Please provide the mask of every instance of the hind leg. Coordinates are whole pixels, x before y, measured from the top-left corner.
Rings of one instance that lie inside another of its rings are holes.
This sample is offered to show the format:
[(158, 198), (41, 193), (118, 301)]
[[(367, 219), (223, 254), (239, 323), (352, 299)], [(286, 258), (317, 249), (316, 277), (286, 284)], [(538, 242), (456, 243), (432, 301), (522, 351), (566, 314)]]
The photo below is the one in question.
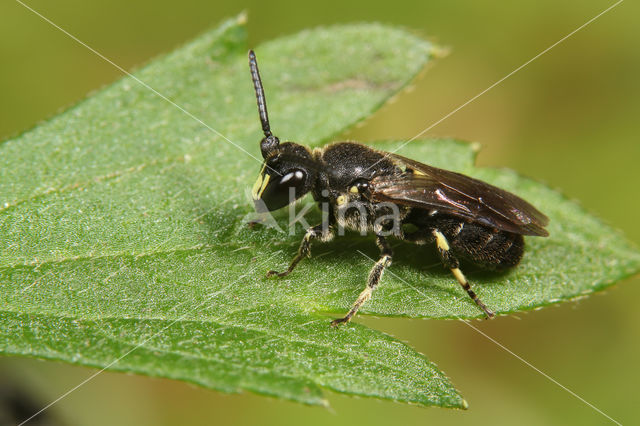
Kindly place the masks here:
[(431, 232), (435, 238), (435, 240), (441, 259), (445, 266), (449, 268), (459, 283), (480, 309), (482, 309), (488, 318), (493, 318), (495, 315), (478, 297), (471, 287), (465, 276), (459, 268), (459, 262), (453, 255), (450, 250), (449, 242), (441, 231), (435, 229)]

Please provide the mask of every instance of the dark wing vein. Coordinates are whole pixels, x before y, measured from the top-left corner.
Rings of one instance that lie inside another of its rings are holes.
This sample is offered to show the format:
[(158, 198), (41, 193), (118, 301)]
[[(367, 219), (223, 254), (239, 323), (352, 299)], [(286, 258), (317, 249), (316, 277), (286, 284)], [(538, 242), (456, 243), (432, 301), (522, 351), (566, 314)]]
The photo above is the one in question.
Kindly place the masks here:
[(390, 155), (397, 161), (405, 165), (406, 171), (400, 175), (375, 177), (371, 182), (371, 193), (373, 201), (387, 201), (424, 209), (435, 210), (439, 213), (456, 216), (502, 230), (524, 235), (547, 236), (548, 232), (544, 228), (548, 223), (548, 218), (529, 203), (513, 194), (479, 180), (457, 173), (429, 166), (401, 156)]

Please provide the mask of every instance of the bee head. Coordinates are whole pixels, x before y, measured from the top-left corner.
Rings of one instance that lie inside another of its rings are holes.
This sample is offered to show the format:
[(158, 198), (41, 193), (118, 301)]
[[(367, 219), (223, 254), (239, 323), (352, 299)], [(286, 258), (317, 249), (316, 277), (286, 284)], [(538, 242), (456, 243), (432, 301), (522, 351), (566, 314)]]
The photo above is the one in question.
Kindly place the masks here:
[(311, 190), (317, 176), (312, 156), (308, 149), (303, 146), (289, 142), (285, 142), (272, 150), (264, 162), (259, 175), (252, 189), (252, 195), (257, 212), (274, 211), (292, 203), (303, 196)]
[(280, 143), (279, 139), (271, 133), (267, 110), (266, 101), (255, 53), (250, 49), (249, 54), (249, 64), (255, 91), (260, 119), (264, 136), (260, 143), (261, 152), (265, 161), (258, 177), (252, 189), (252, 195), (257, 212), (271, 211), (279, 209), (295, 201), (310, 191), (317, 175), (311, 153), (303, 146), (290, 142)]

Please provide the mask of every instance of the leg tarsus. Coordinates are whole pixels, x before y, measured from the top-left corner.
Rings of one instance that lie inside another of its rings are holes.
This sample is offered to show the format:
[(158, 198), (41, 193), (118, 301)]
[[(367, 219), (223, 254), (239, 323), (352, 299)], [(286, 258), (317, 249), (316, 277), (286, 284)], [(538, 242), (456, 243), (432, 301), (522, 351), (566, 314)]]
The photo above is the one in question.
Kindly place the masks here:
[(391, 265), (392, 259), (392, 251), (384, 237), (378, 236), (376, 242), (380, 250), (381, 254), (379, 259), (370, 271), (367, 285), (357, 298), (349, 312), (342, 318), (336, 319), (331, 322), (332, 327), (340, 324), (349, 322), (354, 315), (356, 314), (360, 307), (370, 299), (373, 291), (379, 282), (383, 274), (385, 268)]
[[(344, 317), (337, 319), (333, 320), (331, 323), (332, 326), (336, 326), (342, 323), (346, 323), (350, 321), (352, 317), (356, 314), (359, 308), (367, 301), (371, 298), (373, 288), (368, 284), (366, 288), (361, 293), (357, 299), (348, 313)], [(378, 265), (378, 262), (375, 264)]]
[(335, 319), (331, 321), (331, 325), (332, 327), (336, 327), (343, 323), (349, 322), (350, 318), (344, 317), (342, 318)]
[[(269, 278), (275, 275), (279, 277), (285, 277), (291, 273), (295, 268), (298, 263), (305, 257), (309, 256), (309, 252), (308, 248), (304, 249), (303, 250), (302, 245), (299, 249), (298, 253), (291, 262), (286, 271), (280, 272), (273, 270), (269, 270), (266, 275)], [(302, 244), (305, 244), (304, 239)], [(309, 245), (307, 242), (307, 246)], [(306, 234), (305, 237), (306, 239)]]
[[(312, 240), (323, 236), (323, 230), (328, 227), (324, 223), (310, 228), (306, 232), (301, 243), (297, 254), (291, 262), (287, 270), (280, 272), (273, 270), (269, 270), (266, 275), (267, 277), (271, 277), (275, 275), (279, 277), (285, 277), (290, 274), (304, 257), (310, 256), (310, 246)], [(332, 235), (330, 232), (327, 237), (325, 234), (325, 239), (329, 239)]]
[(269, 270), (266, 274), (267, 277), (269, 278), (275, 275), (275, 276), (280, 277), (285, 277), (290, 274), (290, 273), (293, 268), (288, 268), (287, 270), (283, 272), (279, 272), (274, 270)]

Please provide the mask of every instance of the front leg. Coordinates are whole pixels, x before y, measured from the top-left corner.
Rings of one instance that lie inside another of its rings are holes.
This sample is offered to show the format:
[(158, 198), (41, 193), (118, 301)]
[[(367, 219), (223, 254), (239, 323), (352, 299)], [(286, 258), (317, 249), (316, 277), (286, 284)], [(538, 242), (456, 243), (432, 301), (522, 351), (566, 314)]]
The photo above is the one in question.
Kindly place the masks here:
[(372, 292), (378, 284), (383, 274), (385, 268), (391, 265), (393, 252), (385, 238), (381, 236), (377, 236), (376, 243), (380, 249), (380, 257), (371, 270), (369, 276), (367, 286), (361, 293), (346, 316), (342, 318), (333, 320), (330, 325), (335, 326), (348, 322), (357, 312), (362, 305), (371, 298)]
[(287, 270), (283, 272), (278, 272), (274, 270), (267, 271), (267, 278), (276, 275), (279, 277), (284, 277), (290, 274), (301, 260), (305, 257), (310, 256), (310, 251), (311, 241), (319, 238), (323, 241), (328, 241), (332, 239), (334, 235), (332, 227), (326, 224), (319, 224), (308, 229), (305, 234), (301, 243), (297, 254), (290, 264)]

